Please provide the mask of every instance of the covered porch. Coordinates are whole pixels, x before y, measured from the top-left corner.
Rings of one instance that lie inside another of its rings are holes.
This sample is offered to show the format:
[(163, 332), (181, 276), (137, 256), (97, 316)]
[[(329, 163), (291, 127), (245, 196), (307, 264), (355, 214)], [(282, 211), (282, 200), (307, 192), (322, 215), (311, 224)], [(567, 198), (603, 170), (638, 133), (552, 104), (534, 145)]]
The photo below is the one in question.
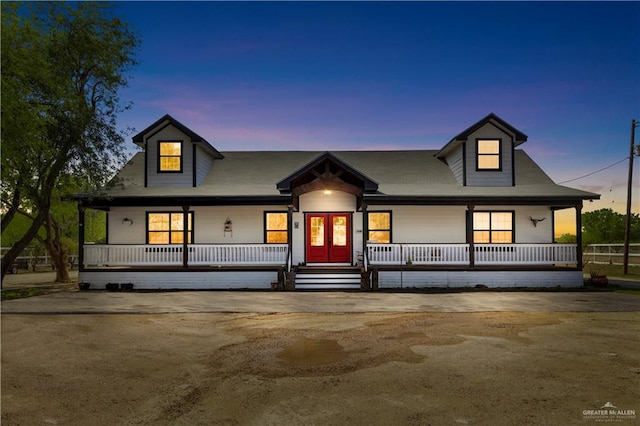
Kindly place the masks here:
[[(389, 244), (365, 243), (365, 255), (356, 261), (367, 270), (372, 266), (460, 266), (469, 268), (486, 265), (503, 266), (539, 266), (578, 267), (578, 244), (495, 244)], [(82, 269), (114, 267), (186, 267), (259, 266), (281, 266), (291, 270), (290, 251), (289, 244), (92, 244), (85, 244), (83, 248)]]
[(578, 261), (578, 250), (576, 244), (552, 244), (367, 244), (367, 261), (369, 265), (405, 265), (442, 266), (451, 265), (471, 267), (485, 265), (518, 266), (530, 265), (547, 266), (577, 267)]

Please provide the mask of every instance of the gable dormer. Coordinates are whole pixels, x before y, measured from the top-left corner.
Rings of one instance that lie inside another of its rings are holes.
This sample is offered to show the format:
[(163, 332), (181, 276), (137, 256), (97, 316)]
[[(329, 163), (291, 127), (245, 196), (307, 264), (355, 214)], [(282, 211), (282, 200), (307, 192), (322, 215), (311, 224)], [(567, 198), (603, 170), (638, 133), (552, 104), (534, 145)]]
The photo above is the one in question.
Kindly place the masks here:
[(145, 161), (145, 187), (163, 186), (176, 187), (195, 187), (201, 184), (213, 165), (214, 160), (225, 158), (218, 151), (203, 138), (167, 114), (147, 128), (133, 137), (133, 142), (143, 148)]
[(496, 115), (491, 113), (456, 136), (437, 153), (436, 157), (444, 161), (448, 164), (457, 180), (462, 186), (515, 186), (514, 153), (515, 147), (527, 141), (527, 135), (516, 129)]

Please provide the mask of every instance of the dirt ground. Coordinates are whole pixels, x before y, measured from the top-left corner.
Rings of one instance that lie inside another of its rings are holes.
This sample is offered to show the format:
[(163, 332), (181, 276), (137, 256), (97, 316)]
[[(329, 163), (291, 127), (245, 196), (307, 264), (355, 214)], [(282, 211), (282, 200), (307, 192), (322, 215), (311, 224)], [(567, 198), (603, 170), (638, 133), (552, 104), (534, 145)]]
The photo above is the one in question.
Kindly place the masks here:
[(609, 402), (622, 410), (634, 410), (639, 415), (617, 419), (624, 424), (637, 424), (640, 413), (640, 313), (494, 313), (348, 314), (269, 314), (59, 315), (2, 315), (2, 425), (468, 425), (571, 425), (597, 422), (584, 410), (597, 410)]

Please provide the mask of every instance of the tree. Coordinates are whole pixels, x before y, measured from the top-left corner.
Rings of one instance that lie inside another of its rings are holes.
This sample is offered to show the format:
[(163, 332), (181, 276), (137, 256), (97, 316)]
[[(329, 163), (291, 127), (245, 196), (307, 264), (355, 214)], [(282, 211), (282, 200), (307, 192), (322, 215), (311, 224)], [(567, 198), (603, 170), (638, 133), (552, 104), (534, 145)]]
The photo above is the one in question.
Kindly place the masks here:
[(124, 137), (116, 128), (116, 115), (129, 107), (121, 102), (117, 92), (128, 84), (125, 75), (136, 63), (134, 56), (140, 41), (128, 25), (112, 15), (109, 4), (92, 2), (65, 3), (61, 2), (2, 2), (2, 9), (2, 155), (2, 175), (1, 192), (3, 216), (2, 225), (3, 232), (21, 209), (32, 217), (31, 225), (2, 259), (2, 280), (17, 256), (35, 237), (43, 225), (50, 230), (58, 225), (51, 214), (52, 196), (64, 194), (66, 182), (77, 179), (87, 184), (88, 189), (103, 186), (124, 160)]
[[(626, 216), (615, 212), (611, 209), (601, 209), (591, 212), (587, 212), (582, 215), (583, 234), (583, 244), (587, 245), (599, 243), (603, 244), (612, 243), (624, 243)], [(631, 221), (631, 229), (630, 240), (633, 242), (640, 242), (640, 215), (636, 214), (632, 214)]]
[(577, 241), (577, 236), (569, 233), (565, 233), (555, 239), (557, 243), (568, 244), (575, 244)]

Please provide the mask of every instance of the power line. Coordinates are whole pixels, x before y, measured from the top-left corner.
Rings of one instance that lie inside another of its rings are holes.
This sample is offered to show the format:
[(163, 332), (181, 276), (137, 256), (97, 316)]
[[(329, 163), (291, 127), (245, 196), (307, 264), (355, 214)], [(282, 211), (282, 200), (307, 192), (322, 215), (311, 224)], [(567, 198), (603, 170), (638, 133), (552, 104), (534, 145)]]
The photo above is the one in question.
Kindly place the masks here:
[(562, 184), (567, 183), (581, 179), (587, 177), (605, 170), (610, 168), (620, 163), (629, 159), (629, 157), (626, 157), (612, 164), (600, 169), (582, 176), (572, 179), (556, 183), (558, 184)]

